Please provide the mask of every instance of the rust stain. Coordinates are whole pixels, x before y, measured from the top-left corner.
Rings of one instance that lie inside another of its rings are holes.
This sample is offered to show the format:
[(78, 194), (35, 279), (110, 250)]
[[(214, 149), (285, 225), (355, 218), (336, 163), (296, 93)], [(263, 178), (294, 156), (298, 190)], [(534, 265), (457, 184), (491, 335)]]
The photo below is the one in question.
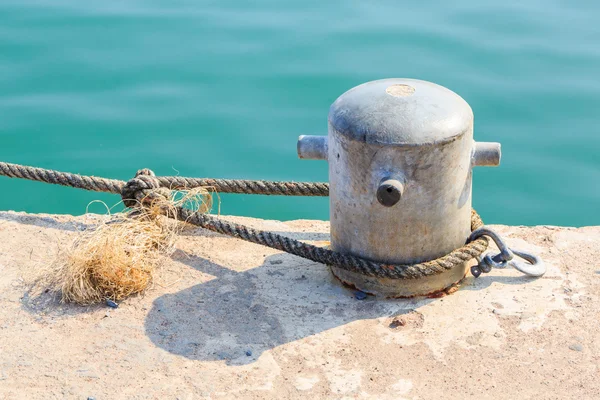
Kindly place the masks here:
[(446, 296), (447, 296), (447, 294), (444, 289), (440, 291), (436, 292), (426, 295), (427, 298), (431, 298), (433, 299), (438, 298), (442, 298)]

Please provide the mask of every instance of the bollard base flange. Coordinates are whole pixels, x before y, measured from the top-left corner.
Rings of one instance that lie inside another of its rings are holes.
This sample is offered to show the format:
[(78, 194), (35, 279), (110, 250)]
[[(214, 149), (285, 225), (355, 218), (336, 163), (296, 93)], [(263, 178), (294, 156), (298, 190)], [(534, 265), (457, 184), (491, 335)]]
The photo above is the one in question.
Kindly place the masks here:
[(421, 296), (427, 296), (444, 291), (461, 281), (465, 276), (472, 262), (467, 262), (460, 266), (436, 275), (418, 279), (399, 279), (379, 278), (360, 274), (335, 267), (330, 267), (334, 276), (343, 283), (364, 292), (378, 297), (387, 298), (407, 298)]

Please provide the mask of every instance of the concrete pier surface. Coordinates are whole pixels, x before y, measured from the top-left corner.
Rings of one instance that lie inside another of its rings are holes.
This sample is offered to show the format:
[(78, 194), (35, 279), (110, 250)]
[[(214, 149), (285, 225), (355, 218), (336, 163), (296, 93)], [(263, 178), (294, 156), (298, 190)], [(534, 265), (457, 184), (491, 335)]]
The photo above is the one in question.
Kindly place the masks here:
[[(0, 217), (0, 399), (195, 399), (199, 398), (284, 399), (421, 399), (444, 398), (469, 399), (600, 399), (600, 228), (522, 227), (494, 226), (512, 246), (532, 251), (545, 259), (549, 271), (540, 279), (527, 278), (514, 270), (495, 270), (476, 280), (468, 276), (458, 291), (445, 297), (396, 300), (357, 299), (354, 292), (338, 283), (325, 266), (273, 250), (198, 229), (186, 231), (177, 242), (175, 252), (160, 270), (158, 282), (143, 295), (125, 300), (116, 310), (103, 306), (86, 307), (60, 304), (48, 294), (36, 299), (28, 296), (27, 276), (51, 260), (74, 239), (77, 231), (100, 220), (97, 216), (72, 217), (1, 212)], [(223, 217), (316, 243), (329, 241), (327, 221), (282, 222)]]

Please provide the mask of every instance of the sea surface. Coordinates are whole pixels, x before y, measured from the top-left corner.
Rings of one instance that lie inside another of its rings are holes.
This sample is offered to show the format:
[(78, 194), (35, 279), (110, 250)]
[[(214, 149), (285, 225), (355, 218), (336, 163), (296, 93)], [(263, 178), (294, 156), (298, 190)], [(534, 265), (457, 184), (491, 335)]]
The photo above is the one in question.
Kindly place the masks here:
[[(380, 78), (405, 77), (427, 80), (446, 86), (461, 95), (475, 111), (475, 140), (502, 142), (503, 158), (499, 168), (476, 168), (472, 202), (488, 224), (600, 225), (600, 0), (454, 0), (387, 1), (321, 0), (286, 1), (168, 0), (83, 1), (79, 0), (1, 0), (0, 5), (0, 160), (79, 173), (128, 180), (143, 166), (161, 175), (311, 181), (327, 180), (327, 163), (297, 159), (295, 142), (300, 134), (326, 134), (328, 106), (342, 93), (359, 84)], [(106, 211), (99, 199), (112, 207), (119, 197), (0, 177), (0, 210), (77, 214)], [(222, 195), (220, 213), (279, 219), (328, 219), (328, 199)]]

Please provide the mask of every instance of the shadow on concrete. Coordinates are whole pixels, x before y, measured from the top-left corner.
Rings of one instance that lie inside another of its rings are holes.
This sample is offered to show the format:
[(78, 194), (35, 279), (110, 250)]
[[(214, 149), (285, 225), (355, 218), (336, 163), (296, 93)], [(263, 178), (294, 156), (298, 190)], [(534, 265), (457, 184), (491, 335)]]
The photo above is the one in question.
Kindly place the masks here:
[(173, 294), (166, 294), (156, 299), (147, 317), (145, 325), (147, 335), (159, 347), (171, 353), (183, 356), (193, 360), (223, 360), (229, 365), (240, 365), (254, 362), (266, 350), (359, 320), (386, 317), (394, 317), (412, 311), (436, 299), (376, 300), (370, 296), (363, 300), (356, 299), (354, 291), (344, 287), (332, 276), (328, 268), (322, 265), (302, 260), (287, 254), (279, 254), (268, 257), (261, 266), (244, 272), (236, 272), (202, 258), (181, 252), (174, 254), (175, 259), (216, 278), (212, 280)]
[[(228, 365), (240, 365), (252, 363), (266, 350), (360, 320), (385, 317), (391, 318), (414, 311), (438, 299), (432, 298), (382, 300), (369, 296), (362, 301), (355, 297), (356, 291), (343, 286), (330, 272), (328, 267), (283, 253), (267, 257), (261, 266), (242, 272), (237, 272), (200, 257), (177, 251), (172, 258), (202, 272), (214, 276), (214, 279), (173, 294), (166, 294), (156, 299), (146, 319), (145, 327), (147, 335), (157, 346), (171, 353), (202, 361), (224, 360)], [(482, 290), (495, 283), (502, 285), (523, 285), (533, 278), (522, 276), (501, 276), (502, 270), (476, 279), (469, 275), (461, 284), (461, 290)]]

